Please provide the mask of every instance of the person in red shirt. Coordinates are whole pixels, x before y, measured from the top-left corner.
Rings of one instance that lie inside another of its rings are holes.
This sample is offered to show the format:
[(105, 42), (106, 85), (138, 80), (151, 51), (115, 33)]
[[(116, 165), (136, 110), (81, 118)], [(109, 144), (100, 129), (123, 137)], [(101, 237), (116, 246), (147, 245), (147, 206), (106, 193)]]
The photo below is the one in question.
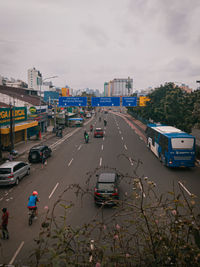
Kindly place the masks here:
[(3, 213), (2, 218), (2, 222), (1, 227), (2, 225), (2, 231), (3, 239), (9, 239), (9, 233), (7, 228), (8, 222), (9, 214), (7, 210), (7, 208), (3, 208), (2, 211)]

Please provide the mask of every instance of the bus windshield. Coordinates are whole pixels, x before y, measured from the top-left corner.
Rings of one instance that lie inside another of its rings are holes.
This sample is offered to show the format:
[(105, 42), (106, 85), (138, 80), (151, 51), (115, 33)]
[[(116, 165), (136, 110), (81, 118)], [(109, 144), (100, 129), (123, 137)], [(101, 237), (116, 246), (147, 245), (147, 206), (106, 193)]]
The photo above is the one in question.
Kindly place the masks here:
[(172, 138), (171, 141), (172, 149), (184, 149), (189, 150), (193, 149), (194, 145), (194, 139), (192, 138)]

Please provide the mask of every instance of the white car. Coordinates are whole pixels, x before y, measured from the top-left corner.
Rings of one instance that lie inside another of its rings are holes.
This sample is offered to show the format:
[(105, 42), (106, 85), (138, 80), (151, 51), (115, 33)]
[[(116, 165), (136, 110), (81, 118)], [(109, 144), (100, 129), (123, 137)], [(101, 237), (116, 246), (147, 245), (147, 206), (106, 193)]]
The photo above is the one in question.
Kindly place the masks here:
[(90, 113), (87, 113), (86, 116), (86, 118), (91, 118), (92, 117)]

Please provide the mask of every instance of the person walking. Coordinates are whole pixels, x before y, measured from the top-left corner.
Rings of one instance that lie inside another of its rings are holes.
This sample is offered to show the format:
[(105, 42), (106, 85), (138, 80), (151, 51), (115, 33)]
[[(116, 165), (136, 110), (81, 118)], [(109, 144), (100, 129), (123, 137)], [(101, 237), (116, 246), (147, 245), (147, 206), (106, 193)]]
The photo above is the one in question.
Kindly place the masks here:
[(2, 211), (3, 212), (2, 219), (2, 225), (1, 223), (2, 231), (2, 238), (5, 239), (9, 239), (9, 233), (7, 228), (8, 222), (9, 214), (7, 210), (7, 208), (3, 208)]

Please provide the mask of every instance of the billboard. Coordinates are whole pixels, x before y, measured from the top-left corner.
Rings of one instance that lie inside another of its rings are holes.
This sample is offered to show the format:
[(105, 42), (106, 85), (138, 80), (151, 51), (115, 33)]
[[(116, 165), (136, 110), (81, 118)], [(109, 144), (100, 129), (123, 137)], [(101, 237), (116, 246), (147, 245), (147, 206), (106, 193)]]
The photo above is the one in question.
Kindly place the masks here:
[(139, 99), (139, 106), (146, 106), (146, 102), (150, 101), (150, 98), (145, 96), (140, 96)]

